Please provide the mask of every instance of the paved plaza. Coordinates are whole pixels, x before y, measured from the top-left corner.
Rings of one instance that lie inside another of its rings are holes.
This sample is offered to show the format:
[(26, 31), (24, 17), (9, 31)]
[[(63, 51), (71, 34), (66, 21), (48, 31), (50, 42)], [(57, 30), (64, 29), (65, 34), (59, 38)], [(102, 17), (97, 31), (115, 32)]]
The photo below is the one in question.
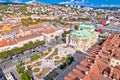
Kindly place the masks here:
[[(60, 44), (62, 45), (58, 45), (53, 48), (52, 49), (51, 53), (50, 51), (49, 54), (44, 57), (30, 63), (26, 64), (25, 63), (25, 68), (26, 70), (28, 66), (31, 65), (32, 65), (38, 62), (40, 62), (42, 63), (38, 66), (32, 67), (33, 75), (35, 80), (41, 80), (37, 78), (36, 75), (42, 73), (42, 70), (45, 68), (50, 68), (51, 70), (52, 71), (55, 67), (56, 69), (58, 65), (59, 65), (61, 64), (55, 65), (55, 61), (57, 60), (61, 60), (63, 57), (67, 57), (67, 55), (71, 54), (72, 56), (75, 52), (76, 51), (72, 48), (66, 46), (66, 44)], [(47, 59), (54, 51), (57, 47), (58, 51), (58, 54), (57, 55), (52, 57), (52, 59)], [(37, 69), (35, 68), (39, 68), (39, 71), (38, 72), (34, 72), (34, 69)], [(55, 59), (56, 56), (59, 56), (59, 59)]]

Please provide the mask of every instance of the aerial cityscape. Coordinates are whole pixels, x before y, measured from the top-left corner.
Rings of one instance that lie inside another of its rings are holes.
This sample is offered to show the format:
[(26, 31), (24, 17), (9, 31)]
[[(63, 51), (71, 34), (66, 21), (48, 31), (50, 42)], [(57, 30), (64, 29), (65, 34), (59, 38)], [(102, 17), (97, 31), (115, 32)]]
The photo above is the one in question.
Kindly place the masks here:
[(0, 80), (120, 80), (120, 0), (0, 0)]

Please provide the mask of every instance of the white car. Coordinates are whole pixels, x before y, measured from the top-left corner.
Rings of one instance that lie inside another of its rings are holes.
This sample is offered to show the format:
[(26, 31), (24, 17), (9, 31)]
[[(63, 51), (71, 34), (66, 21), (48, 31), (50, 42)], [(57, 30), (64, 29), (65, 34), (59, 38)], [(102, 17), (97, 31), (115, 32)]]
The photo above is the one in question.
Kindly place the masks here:
[(13, 63), (18, 61), (19, 60), (14, 60), (12, 61)]

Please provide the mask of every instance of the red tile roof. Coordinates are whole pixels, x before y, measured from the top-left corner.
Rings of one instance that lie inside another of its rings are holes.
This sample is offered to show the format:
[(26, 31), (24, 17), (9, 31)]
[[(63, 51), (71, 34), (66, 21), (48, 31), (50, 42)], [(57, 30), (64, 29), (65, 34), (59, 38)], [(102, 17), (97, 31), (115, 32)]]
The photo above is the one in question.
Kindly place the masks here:
[(66, 76), (65, 76), (64, 80), (72, 80), (72, 79)]
[(50, 34), (55, 32), (55, 30), (51, 28), (52, 29), (47, 29), (41, 30), (41, 32), (46, 34)]
[(88, 66), (92, 64), (91, 62), (84, 60), (83, 60), (79, 63), (84, 66)]
[(1, 42), (0, 40), (0, 47), (7, 46), (8, 44), (6, 40), (2, 40)]
[(106, 78), (101, 75), (98, 75), (94, 73), (90, 72), (89, 71), (88, 75), (83, 78), (83, 80), (110, 80)]
[[(111, 58), (115, 58), (119, 60), (120, 60), (120, 35), (116, 35), (112, 34), (111, 36), (110, 34), (110, 38), (109, 36), (106, 41), (101, 45), (103, 46), (98, 46), (93, 49), (80, 63), (82, 65), (77, 65), (75, 69), (72, 70), (73, 74), (77, 76), (76, 77), (80, 79), (81, 77), (81, 75), (85, 75), (83, 78), (82, 76), (83, 80), (112, 80), (112, 77), (116, 79), (117, 80), (119, 80), (120, 78), (120, 66), (119, 69), (117, 65), (117, 67), (112, 67), (108, 64), (110, 64), (110, 60)], [(109, 78), (104, 77), (104, 73), (105, 74), (109, 76)], [(92, 67), (91, 65), (90, 67), (91, 63), (93, 63)], [(88, 72), (88, 74), (85, 74), (85, 72)], [(89, 64), (90, 68), (87, 67)]]
[(78, 74), (74, 72), (72, 73), (77, 77), (73, 80), (79, 80), (83, 78), (84, 76)]
[(74, 72), (80, 75), (84, 76), (83, 72), (82, 74), (80, 70), (75, 68), (76, 69), (71, 70)]
[(85, 71), (85, 72), (89, 70), (90, 69), (86, 67), (81, 65), (77, 65), (76, 68), (81, 69), (79, 70)]
[(9, 43), (7, 44), (12, 45), (17, 43), (17, 40), (16, 39), (12, 39), (7, 42)]
[(77, 78), (76, 75), (71, 72), (67, 75), (67, 76), (73, 80)]
[(4, 26), (0, 25), (0, 29), (1, 28)]
[(65, 26), (62, 28), (71, 28), (69, 26)]

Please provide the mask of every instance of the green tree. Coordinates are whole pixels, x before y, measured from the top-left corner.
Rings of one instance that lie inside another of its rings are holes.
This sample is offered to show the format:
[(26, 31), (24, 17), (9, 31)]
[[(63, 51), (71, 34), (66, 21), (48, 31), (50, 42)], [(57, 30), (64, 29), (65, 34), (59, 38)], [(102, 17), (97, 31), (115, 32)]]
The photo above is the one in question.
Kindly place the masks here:
[(62, 63), (64, 64), (60, 65), (60, 69), (64, 69), (66, 67), (66, 63)]
[(32, 71), (28, 70), (26, 70), (26, 73), (30, 79), (32, 76)]
[(51, 52), (52, 50), (52, 48), (50, 47), (48, 47), (48, 51)]
[(24, 72), (21, 76), (21, 79), (19, 80), (30, 80), (29, 76), (25, 73)]
[(30, 65), (27, 66), (28, 70), (31, 70), (32, 69)]
[(64, 31), (64, 33), (62, 33), (62, 37), (66, 37), (67, 34), (70, 34), (70, 31)]
[(20, 74), (24, 73), (24, 69), (25, 70), (23, 66), (26, 64), (24, 62), (20, 62), (16, 67), (19, 74)]
[(41, 55), (35, 54), (34, 54), (31, 58), (31, 60), (35, 60), (41, 57), (39, 56)]
[(31, 42), (30, 42), (26, 44), (23, 45), (25, 46), (18, 48), (16, 48), (12, 50), (1, 52), (0, 53), (0, 58), (5, 59), (3, 58), (14, 56), (12, 55), (18, 54), (26, 50), (37, 47), (37, 46), (45, 44), (45, 41), (36, 41), (35, 43)]
[(56, 38), (57, 42), (60, 36), (55, 36), (55, 40)]
[(18, 70), (19, 75), (20, 74), (24, 73), (24, 67), (20, 67)]
[(58, 48), (57, 49), (56, 47), (55, 52), (58, 53)]
[(80, 26), (76, 25), (73, 27), (77, 30), (80, 28), (78, 27)]

